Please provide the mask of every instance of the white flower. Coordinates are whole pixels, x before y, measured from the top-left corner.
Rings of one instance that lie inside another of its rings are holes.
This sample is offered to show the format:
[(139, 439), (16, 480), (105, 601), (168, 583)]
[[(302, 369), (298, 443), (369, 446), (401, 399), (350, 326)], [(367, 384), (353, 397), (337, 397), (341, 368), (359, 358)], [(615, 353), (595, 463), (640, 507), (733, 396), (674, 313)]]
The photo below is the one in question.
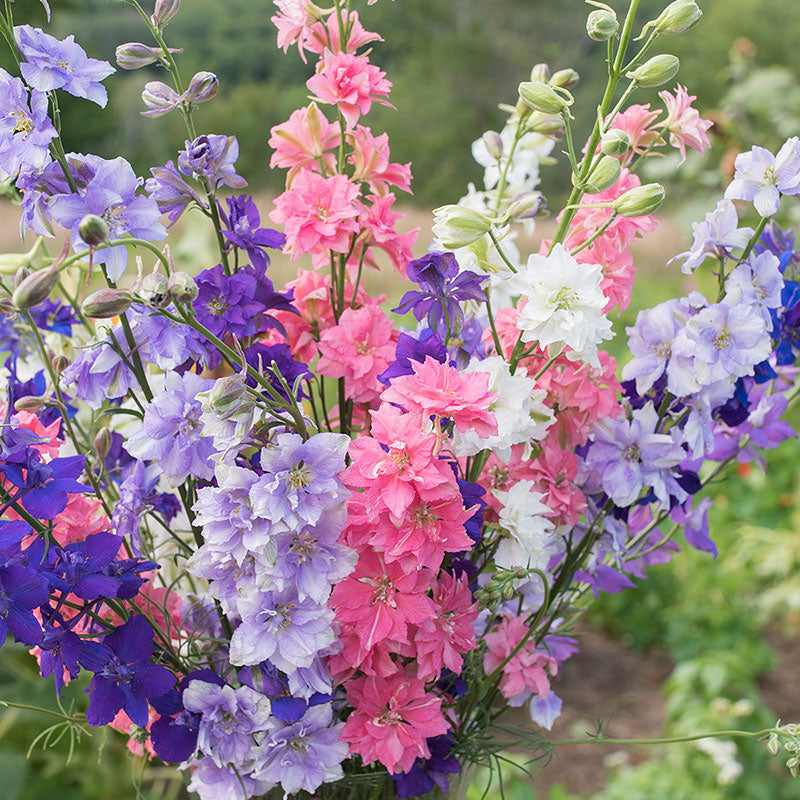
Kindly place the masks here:
[[(549, 155), (553, 148), (555, 141), (535, 132), (529, 132), (522, 135), (517, 143), (506, 172), (506, 188), (512, 190), (510, 194), (516, 195), (534, 188), (539, 184), (539, 163)], [(500, 136), (503, 146), (503, 154), (498, 161), (489, 151), (484, 139), (480, 138), (472, 144), (472, 155), (476, 162), (485, 168), (484, 181), (487, 190), (493, 189), (499, 182), (501, 170), (505, 169), (509, 154), (512, 150), (516, 133), (516, 124), (508, 123), (501, 132)]]
[(556, 540), (553, 534), (554, 528), (553, 522), (545, 516), (549, 511), (548, 507), (541, 502), (545, 495), (532, 491), (533, 481), (521, 480), (506, 492), (494, 489), (493, 494), (503, 505), (499, 517), (499, 523), (511, 535), (502, 540), (495, 555), (495, 564), (499, 567), (511, 569), (518, 568), (532, 568), (545, 570), (554, 550)]
[(455, 430), (452, 447), (454, 454), (459, 457), (472, 456), (485, 449), (489, 449), (497, 453), (500, 458), (507, 461), (510, 457), (510, 449), (512, 445), (543, 439), (547, 429), (554, 419), (553, 412), (543, 403), (547, 392), (535, 389), (535, 382), (527, 377), (524, 368), (511, 375), (507, 362), (499, 356), (492, 356), (483, 360), (473, 359), (463, 372), (484, 372), (489, 374), (489, 390), (499, 395), (489, 408), (496, 416), (498, 433), (482, 439), (473, 429), (462, 431)]
[(560, 244), (556, 244), (549, 256), (534, 254), (528, 260), (526, 267), (509, 280), (513, 290), (527, 301), (520, 312), (517, 324), (524, 342), (537, 342), (554, 357), (567, 347), (566, 357), (570, 360), (584, 360), (598, 367), (597, 346), (601, 341), (612, 338), (611, 323), (602, 312), (607, 300), (599, 287), (603, 276), (601, 266), (596, 264), (579, 264)]

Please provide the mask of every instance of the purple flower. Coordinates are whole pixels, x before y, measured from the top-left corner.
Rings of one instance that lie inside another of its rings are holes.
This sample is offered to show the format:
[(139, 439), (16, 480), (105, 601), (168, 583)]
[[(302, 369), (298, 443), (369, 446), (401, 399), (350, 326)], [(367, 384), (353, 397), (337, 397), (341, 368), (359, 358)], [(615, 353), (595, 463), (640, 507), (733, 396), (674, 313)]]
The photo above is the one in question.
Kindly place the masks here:
[(664, 505), (669, 506), (669, 497), (677, 487), (674, 478), (670, 479), (670, 471), (684, 460), (686, 454), (682, 447), (676, 443), (670, 435), (655, 433), (658, 422), (658, 416), (652, 404), (648, 404), (642, 408), (633, 412), (633, 418), (605, 419), (595, 424), (592, 433), (593, 442), (586, 457), (586, 463), (602, 489), (618, 507), (627, 507), (634, 503), (643, 489), (651, 487), (656, 496)]
[(283, 433), (260, 452), (261, 466), (265, 473), (259, 482), (261, 490), (254, 499), (254, 511), (263, 517), (292, 528), (307, 524), (316, 525), (325, 509), (342, 501), (348, 495), (337, 476), (345, 468), (344, 460), (349, 443), (349, 437), (333, 433), (319, 433), (304, 441), (297, 433)]
[(219, 354), (205, 338), (188, 325), (179, 324), (138, 304), (134, 304), (128, 312), (128, 319), (136, 340), (143, 343), (139, 350), (143, 362), (154, 364), (164, 371), (170, 371), (191, 363), (211, 364)]
[(120, 710), (124, 710), (133, 723), (143, 728), (147, 727), (149, 716), (147, 699), (163, 695), (175, 685), (175, 678), (169, 670), (150, 661), (154, 651), (153, 631), (143, 616), (132, 617), (118, 629), (105, 637), (103, 643), (111, 651), (108, 662), (97, 670), (88, 689), (90, 700), (85, 719), (93, 727), (109, 724)]
[[(88, 214), (94, 214), (104, 219), (109, 228), (111, 239), (117, 239), (126, 235), (145, 240), (160, 240), (166, 237), (167, 231), (159, 221), (161, 213), (155, 201), (143, 195), (135, 195), (140, 182), (130, 165), (125, 159), (120, 157), (102, 163), (88, 182), (82, 194), (55, 195), (48, 203), (53, 218), (64, 227), (71, 230), (71, 242), (75, 252), (87, 251), (87, 247), (79, 234), (79, 222)], [(128, 262), (128, 250), (125, 245), (96, 250), (93, 261), (106, 265), (107, 277), (116, 282), (123, 274)]]
[(460, 332), (464, 318), (460, 303), (469, 300), (485, 302), (487, 297), (479, 285), (487, 278), (468, 271), (460, 272), (454, 254), (448, 253), (431, 253), (408, 264), (407, 271), (408, 277), (420, 286), (421, 291), (414, 290), (407, 292), (393, 311), (404, 314), (412, 311), (418, 321), (427, 316), (429, 327), (441, 335), (456, 335)]
[(47, 299), (41, 304), (29, 310), (37, 327), (43, 330), (48, 330), (69, 337), (72, 333), (72, 325), (77, 324), (78, 319), (72, 306), (64, 304), (59, 300)]
[(242, 195), (237, 197), (226, 198), (228, 213), (223, 212), (222, 205), (218, 204), (223, 221), (228, 230), (221, 231), (228, 244), (245, 250), (250, 258), (253, 265), (265, 269), (269, 263), (269, 258), (264, 249), (268, 248), (281, 250), (286, 240), (285, 235), (273, 229), (259, 227), (261, 221), (258, 209), (251, 196)]
[(79, 455), (52, 459), (46, 463), (36, 460), (32, 457), (21, 463), (0, 462), (0, 470), (11, 483), (19, 489), (15, 495), (29, 513), (38, 519), (51, 520), (63, 511), (67, 504), (69, 494), (82, 494), (90, 489), (76, 480), (83, 472), (86, 457)]
[(440, 336), (429, 328), (420, 333), (418, 338), (406, 333), (400, 333), (397, 340), (395, 354), (395, 360), (382, 374), (378, 376), (378, 380), (387, 385), (396, 377), (413, 374), (412, 361), (424, 363), (426, 357), (430, 356), (441, 363), (447, 361), (447, 352)]
[(107, 62), (87, 57), (85, 51), (76, 43), (72, 35), (61, 41), (37, 28), (25, 25), (14, 27), (15, 40), (24, 59), (20, 66), (23, 77), (28, 84), (39, 91), (46, 92), (59, 88), (78, 97), (85, 98), (105, 108), (107, 101), (107, 92), (100, 82), (116, 70)]
[(689, 509), (692, 502), (688, 502), (684, 505), (675, 505), (670, 514), (670, 518), (674, 523), (683, 526), (686, 540), (694, 548), (701, 551), (711, 553), (715, 559), (719, 551), (709, 535), (709, 529), (707, 517), (709, 510), (713, 504), (712, 500), (707, 497), (701, 500), (694, 509)]
[(47, 580), (33, 569), (15, 563), (0, 570), (0, 648), (4, 642), (9, 631), (17, 641), (30, 646), (39, 644), (42, 639), (42, 628), (31, 610), (47, 603), (49, 596)]
[(409, 772), (390, 775), (396, 783), (396, 796), (402, 798), (412, 798), (427, 794), (438, 786), (444, 795), (448, 790), (450, 783), (448, 775), (460, 773), (460, 764), (452, 752), (455, 746), (455, 740), (447, 734), (426, 740), (431, 756), (427, 759), (417, 758)]
[(177, 171), (173, 162), (169, 161), (165, 166), (151, 168), (152, 178), (148, 178), (145, 184), (145, 189), (151, 199), (155, 200), (162, 214), (169, 214), (170, 228), (183, 213), (191, 202), (195, 202), (201, 207), (207, 209), (207, 204), (201, 200), (200, 196), (193, 187), (189, 185), (182, 175)]
[(203, 435), (200, 423), (201, 404), (196, 395), (214, 385), (212, 380), (202, 378), (190, 371), (181, 376), (171, 373), (167, 375), (165, 392), (156, 396), (146, 408), (141, 428), (130, 437), (126, 448), (132, 457), (145, 461), (158, 461), (161, 470), (175, 486), (180, 484), (190, 475), (203, 479), (209, 479), (214, 475), (210, 458), (214, 451), (212, 439)]
[(762, 147), (754, 147), (749, 151), (736, 156), (734, 179), (725, 191), (725, 198), (752, 201), (757, 212), (763, 217), (773, 216), (779, 210), (781, 194), (793, 196), (800, 194), (800, 139), (794, 136), (785, 142), (776, 155)]
[(122, 543), (122, 538), (106, 531), (88, 536), (84, 541), (72, 543), (63, 548), (56, 548), (56, 562), (48, 573), (52, 587), (64, 593), (72, 593), (85, 600), (93, 600), (100, 597), (116, 598), (121, 581), (105, 573), (106, 569), (116, 557)]
[(231, 800), (231, 798), (248, 798), (259, 797), (267, 793), (273, 787), (270, 783), (256, 781), (249, 775), (234, 767), (225, 765), (221, 766), (216, 764), (211, 758), (205, 757), (195, 761), (190, 761), (188, 766), (192, 767), (191, 780), (187, 787), (189, 792), (196, 792), (202, 800)]
[(755, 306), (759, 311), (766, 324), (767, 330), (772, 330), (773, 323), (770, 311), (779, 307), (781, 303), (781, 295), (784, 284), (778, 257), (769, 251), (756, 255), (751, 255), (745, 263), (740, 264), (731, 271), (725, 283), (726, 295), (726, 303), (730, 305), (740, 303)]
[(534, 696), (531, 700), (529, 706), (530, 715), (533, 722), (547, 730), (551, 730), (554, 722), (561, 715), (562, 705), (562, 700), (552, 691), (544, 697)]
[(27, 89), (20, 78), (11, 77), (5, 70), (0, 69), (0, 168), (6, 173), (6, 177), (16, 175), (23, 165), (36, 169), (43, 169), (51, 160), (49, 149), (50, 142), (58, 135), (48, 116), (48, 100), (46, 95), (33, 89), (29, 98)]
[(139, 526), (144, 514), (151, 510), (159, 474), (159, 468), (157, 464), (146, 465), (139, 460), (133, 462), (132, 466), (119, 486), (119, 499), (114, 505), (111, 521), (113, 529), (117, 535), (121, 537), (128, 536), (136, 547), (140, 546)]
[(241, 189), (247, 185), (246, 181), (240, 176), (236, 174), (234, 166), (239, 154), (238, 142), (235, 136), (209, 134), (199, 136), (193, 141), (185, 141), (186, 149), (179, 153), (178, 168), (185, 176), (206, 181), (214, 191), (222, 184), (234, 189)]
[(252, 773), (255, 778), (272, 783), (279, 783), (287, 796), (301, 790), (313, 793), (321, 784), (338, 780), (342, 777), (341, 763), (348, 755), (348, 746), (338, 738), (343, 723), (332, 724), (332, 711), (329, 703), (310, 708), (300, 721), (287, 725), (273, 719), (268, 732), (260, 744), (261, 751), (257, 768)]
[(693, 224), (694, 239), (690, 249), (672, 258), (668, 264), (680, 259), (685, 259), (680, 269), (687, 274), (692, 274), (709, 256), (729, 258), (732, 249), (745, 248), (754, 231), (750, 228), (739, 228), (737, 211), (731, 200), (724, 199), (719, 201), (715, 209), (707, 214), (703, 222)]
[[(297, 380), (311, 377), (311, 373), (307, 366), (301, 362), (296, 361), (292, 356), (290, 347), (285, 344), (266, 345), (260, 342), (256, 342), (244, 351), (246, 362), (252, 366), (269, 380), (277, 393), (287, 399), (287, 392), (270, 367), (276, 368), (291, 389)], [(305, 395), (302, 384), (298, 384), (297, 398), (301, 400)], [(256, 380), (248, 375), (246, 383), (255, 388)]]
[(800, 263), (800, 252), (795, 250), (795, 236), (793, 232), (783, 230), (773, 218), (766, 226), (754, 248), (754, 252), (758, 254), (766, 251), (771, 252), (779, 258), (782, 272), (785, 272), (789, 265), (796, 265)]
[(81, 667), (93, 672), (100, 671), (111, 657), (111, 650), (99, 643), (81, 638), (62, 623), (57, 627), (47, 627), (40, 645), (41, 653), (39, 660), (41, 678), (47, 678), (52, 674), (59, 697), (64, 683), (64, 670), (66, 669), (71, 678), (77, 678)]

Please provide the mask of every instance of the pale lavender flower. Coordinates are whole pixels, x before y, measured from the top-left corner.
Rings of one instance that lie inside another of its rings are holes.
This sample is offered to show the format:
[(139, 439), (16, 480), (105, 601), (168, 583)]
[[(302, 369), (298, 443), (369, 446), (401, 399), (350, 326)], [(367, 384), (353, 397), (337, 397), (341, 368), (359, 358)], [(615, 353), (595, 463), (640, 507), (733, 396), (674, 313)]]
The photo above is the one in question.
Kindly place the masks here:
[(693, 508), (689, 509), (685, 507), (691, 505), (690, 501), (683, 505), (676, 505), (670, 513), (670, 519), (683, 527), (686, 540), (695, 549), (710, 553), (716, 558), (718, 551), (716, 545), (710, 537), (707, 517), (709, 509), (713, 506), (712, 498), (705, 497)]
[(48, 116), (48, 99), (44, 93), (34, 90), (29, 94), (21, 79), (11, 76), (4, 70), (0, 69), (0, 170), (5, 171), (5, 178), (16, 175), (23, 165), (34, 169), (42, 169), (51, 161), (48, 146), (57, 133)]
[(800, 138), (792, 137), (785, 142), (775, 156), (765, 148), (756, 146), (749, 151), (740, 154), (736, 157), (734, 179), (725, 192), (725, 199), (752, 201), (757, 212), (763, 217), (773, 216), (779, 210), (781, 194), (792, 196), (800, 195)]
[(119, 487), (119, 499), (114, 505), (111, 522), (113, 531), (119, 536), (128, 536), (137, 546), (140, 540), (139, 527), (141, 520), (145, 513), (153, 508), (152, 502), (159, 474), (158, 464), (145, 465), (142, 461), (135, 461)]
[(175, 486), (180, 484), (190, 475), (202, 479), (210, 479), (213, 475), (213, 468), (210, 458), (214, 451), (212, 440), (202, 435), (200, 423), (201, 404), (196, 395), (208, 388), (214, 381), (202, 378), (190, 371), (181, 376), (169, 372), (166, 380), (167, 390), (153, 399), (146, 409), (141, 428), (129, 438), (126, 448), (134, 458), (158, 462), (163, 472)]
[(85, 51), (76, 43), (72, 35), (61, 41), (37, 28), (25, 25), (14, 27), (14, 37), (24, 59), (20, 65), (23, 78), (34, 89), (45, 92), (60, 88), (69, 93), (89, 100), (105, 108), (107, 101), (107, 91), (100, 82), (116, 70), (107, 62), (87, 57)]
[(286, 795), (293, 794), (301, 789), (312, 794), (321, 784), (338, 780), (342, 777), (341, 762), (348, 756), (348, 745), (338, 737), (343, 723), (332, 724), (332, 712), (330, 703), (309, 708), (301, 720), (292, 724), (284, 724), (273, 718), (269, 731), (260, 743), (262, 754), (258, 767), (253, 773), (254, 777), (272, 783), (280, 783)]
[(685, 459), (686, 453), (669, 434), (655, 433), (658, 422), (658, 416), (651, 402), (643, 407), (633, 412), (633, 418), (605, 419), (595, 424), (591, 434), (593, 441), (586, 457), (586, 465), (592, 472), (592, 477), (617, 506), (624, 507), (631, 505), (639, 496), (643, 488), (651, 488), (665, 506), (669, 505), (670, 492), (675, 489), (675, 481), (668, 473)]
[(754, 231), (750, 228), (739, 228), (736, 208), (731, 200), (724, 199), (719, 201), (715, 209), (707, 214), (703, 222), (693, 223), (693, 242), (690, 249), (672, 258), (668, 264), (680, 259), (685, 259), (680, 269), (686, 274), (692, 274), (709, 256), (729, 258), (732, 249), (745, 248)]
[(309, 599), (299, 600), (294, 589), (281, 593), (254, 592), (241, 596), (238, 605), (243, 621), (231, 638), (230, 663), (241, 666), (254, 665), (268, 660), (282, 672), (290, 673), (299, 668), (311, 666), (318, 652), (333, 643), (336, 637), (332, 627), (333, 612)]
[(562, 700), (552, 691), (544, 697), (534, 696), (531, 700), (529, 706), (530, 715), (533, 722), (547, 730), (551, 730), (553, 724), (557, 718), (561, 716), (562, 704)]
[(206, 339), (188, 325), (177, 324), (173, 321), (159, 314), (154, 314), (142, 305), (134, 304), (127, 313), (130, 325), (137, 339), (142, 341), (143, 345), (138, 352), (144, 362), (153, 364), (165, 371), (173, 370), (189, 362), (199, 363), (207, 366), (211, 361), (213, 347), (209, 346)]
[(199, 136), (193, 141), (185, 141), (186, 149), (179, 152), (178, 165), (180, 172), (189, 177), (207, 181), (213, 190), (223, 185), (236, 189), (244, 188), (248, 183), (235, 172), (235, 163), (238, 157), (239, 149), (238, 142), (235, 136), (209, 134)]
[(259, 515), (292, 528), (306, 524), (316, 525), (324, 509), (340, 502), (347, 496), (337, 476), (345, 467), (344, 460), (350, 440), (346, 435), (330, 433), (319, 433), (304, 441), (298, 434), (284, 433), (278, 435), (270, 445), (261, 451), (261, 466), (265, 473), (261, 480), (261, 494), (256, 498), (254, 507)]
[[(67, 194), (54, 197), (48, 202), (53, 219), (71, 231), (71, 242), (75, 252), (87, 251), (87, 247), (79, 234), (79, 223), (88, 213), (102, 217), (108, 225), (111, 239), (115, 239), (127, 234), (145, 240), (160, 240), (166, 237), (167, 231), (159, 221), (161, 214), (155, 201), (143, 195), (135, 195), (140, 182), (130, 165), (125, 159), (120, 157), (102, 163), (88, 182), (82, 194)], [(117, 281), (123, 274), (128, 262), (128, 249), (123, 245), (96, 250), (93, 261), (105, 265), (108, 276), (112, 281)]]
[(735, 305), (740, 303), (752, 305), (758, 310), (764, 320), (768, 331), (772, 331), (773, 321), (769, 310), (778, 308), (781, 304), (781, 294), (784, 284), (779, 258), (768, 250), (756, 255), (751, 255), (745, 263), (740, 264), (731, 271), (725, 283), (726, 295), (723, 302), (729, 305)]
[(218, 766), (211, 758), (202, 758), (185, 763), (184, 768), (192, 768), (191, 780), (187, 787), (190, 792), (195, 792), (201, 800), (226, 800), (259, 797), (265, 794), (272, 788), (272, 784), (254, 780), (250, 775), (237, 770), (230, 766)]
[(168, 214), (171, 227), (188, 207), (190, 203), (195, 202), (201, 207), (207, 209), (207, 204), (202, 200), (197, 192), (176, 169), (173, 162), (169, 161), (165, 166), (151, 168), (152, 177), (147, 179), (145, 183), (146, 192), (157, 203), (161, 213)]

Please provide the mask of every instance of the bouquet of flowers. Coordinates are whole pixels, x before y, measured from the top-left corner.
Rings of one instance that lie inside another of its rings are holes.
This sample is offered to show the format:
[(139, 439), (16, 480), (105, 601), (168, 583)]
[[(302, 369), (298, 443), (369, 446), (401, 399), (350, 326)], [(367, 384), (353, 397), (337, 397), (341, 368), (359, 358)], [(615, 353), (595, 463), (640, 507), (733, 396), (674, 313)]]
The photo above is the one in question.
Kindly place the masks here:
[[(185, 84), (165, 33), (180, 0), (157, 0), (152, 12), (128, 0), (139, 13), (153, 41), (120, 45), (116, 61), (125, 70), (160, 63), (170, 78), (143, 86), (144, 116), (183, 115), (188, 137), (178, 156), (142, 181), (125, 159), (65, 152), (60, 139), (59, 91), (105, 106), (110, 64), (89, 57), (71, 36), (63, 41), (0, 11), (0, 30), (19, 66), (18, 74), (0, 73), (0, 169), (34, 245), (25, 253), (0, 256), (0, 339), (5, 357), (0, 445), (0, 632), (28, 646), (56, 690), (88, 671), (88, 707), (64, 715), (65, 726), (112, 726), (130, 736), (130, 749), (184, 769), (189, 789), (204, 800), (260, 797), (463, 797), (470, 765), (490, 762), (510, 739), (541, 749), (562, 705), (551, 683), (578, 645), (572, 629), (591, 592), (619, 592), (678, 551), (678, 531), (690, 546), (716, 554), (700, 489), (733, 462), (754, 459), (795, 433), (781, 417), (792, 400), (800, 334), (800, 252), (772, 220), (785, 196), (800, 196), (800, 140), (790, 138), (776, 156), (760, 147), (740, 155), (724, 199), (694, 229), (693, 245), (674, 259), (686, 274), (707, 266), (717, 282), (711, 299), (697, 291), (641, 312), (627, 334), (631, 357), (621, 370), (600, 345), (612, 337), (611, 311), (627, 308), (635, 271), (630, 245), (653, 229), (665, 190), (636, 176), (643, 161), (668, 149), (706, 151), (709, 129), (681, 84), (660, 91), (660, 106), (627, 103), (636, 90), (671, 85), (680, 67), (674, 55), (649, 53), (666, 36), (690, 30), (702, 15), (694, 1), (677, 0), (641, 27), (632, 0), (621, 23), (610, 6), (592, 1), (587, 34), (607, 47), (608, 83), (583, 150), (572, 136), (574, 70), (535, 65), (499, 132), (488, 131), (472, 145), (485, 179), (457, 203), (436, 209), (430, 252), (414, 259), (415, 232), (397, 233), (396, 191), (410, 192), (411, 165), (392, 162), (388, 138), (363, 124), (373, 104), (389, 105), (391, 83), (370, 58), (371, 33), (349, 0), (324, 8), (308, 0), (274, 0), (278, 46), (318, 60), (307, 86), (312, 100), (270, 131), (271, 168), (287, 170), (286, 186), (269, 215), (284, 231), (264, 227), (252, 197), (222, 192), (243, 189), (234, 136), (196, 132), (192, 112), (219, 91), (216, 75), (202, 71)], [(572, 189), (551, 236), (524, 259), (516, 242), (546, 210), (538, 173), (560, 139), (572, 169)], [(219, 264), (180, 272), (163, 240), (188, 208), (207, 217), (217, 239)], [(390, 266), (409, 284), (392, 317), (363, 286), (364, 270)], [(268, 270), (275, 250), (302, 264), (288, 285), (277, 291)], [(795, 727), (768, 730), (772, 752), (785, 748), (797, 770)], [(508, 725), (503, 714), (524, 705), (532, 725)], [(751, 229), (738, 221), (753, 205), (759, 221)]]

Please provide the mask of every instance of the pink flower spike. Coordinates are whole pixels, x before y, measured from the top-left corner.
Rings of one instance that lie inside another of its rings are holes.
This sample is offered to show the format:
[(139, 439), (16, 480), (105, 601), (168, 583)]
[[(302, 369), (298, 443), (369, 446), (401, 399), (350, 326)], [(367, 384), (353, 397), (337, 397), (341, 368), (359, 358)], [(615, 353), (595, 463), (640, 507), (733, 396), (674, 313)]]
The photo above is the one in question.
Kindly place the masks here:
[(319, 172), (321, 160), (326, 172), (335, 172), (335, 155), (328, 151), (338, 145), (340, 136), (339, 126), (328, 121), (315, 104), (311, 103), (308, 107), (301, 108), (294, 111), (286, 122), (272, 128), (268, 144), (274, 151), (270, 161), (270, 168), (288, 168), (287, 185), (290, 185), (296, 174), (303, 168)]
[(351, 236), (359, 231), (357, 219), (360, 212), (359, 189), (343, 175), (335, 175), (325, 178), (307, 169), (299, 172), (291, 187), (274, 200), (275, 208), (270, 214), (271, 220), (284, 225), (287, 242), (284, 252), (290, 253), (292, 262), (303, 254), (329, 250), (345, 254), (349, 250)]
[(354, 151), (348, 160), (356, 168), (352, 180), (368, 182), (371, 190), (377, 194), (385, 194), (388, 190), (387, 185), (394, 185), (406, 192), (411, 193), (411, 171), (410, 164), (390, 163), (390, 152), (388, 134), (384, 133), (374, 137), (369, 128), (359, 125), (347, 135), (347, 140)]
[(426, 692), (423, 681), (400, 673), (387, 678), (365, 677), (352, 681), (346, 686), (347, 700), (355, 709), (348, 718), (340, 734), (342, 739), (350, 745), (350, 752), (360, 754), (365, 764), (380, 761), (391, 774), (406, 772), (411, 768), (417, 757), (430, 758), (426, 739), (446, 733), (449, 727), (441, 711), (441, 698)]
[(633, 104), (624, 111), (616, 115), (612, 122), (611, 127), (622, 130), (629, 136), (632, 152), (638, 154), (645, 152), (659, 137), (659, 131), (650, 127), (661, 111), (652, 111), (649, 104)]
[(342, 46), (340, 39), (339, 16), (335, 13), (331, 13), (325, 23), (320, 21), (311, 28), (306, 46), (309, 51), (322, 55), (326, 49), (336, 52), (354, 53), (361, 47), (366, 44), (377, 41), (385, 41), (379, 34), (365, 30), (359, 19), (358, 11), (351, 11), (343, 21), (344, 25), (350, 29), (344, 46)]
[(692, 103), (697, 97), (689, 94), (685, 86), (678, 84), (674, 95), (667, 91), (663, 91), (658, 94), (665, 104), (667, 110), (666, 129), (670, 134), (670, 144), (680, 150), (683, 161), (685, 160), (687, 146), (702, 155), (711, 145), (707, 132), (714, 122), (701, 118), (698, 111), (692, 107)]
[(310, 13), (314, 4), (306, 0), (272, 0), (279, 11), (271, 20), (278, 30), (277, 45), (286, 53), (291, 45), (297, 43), (301, 58), (306, 61), (304, 50), (311, 36), (311, 29), (317, 22), (317, 17)]
[(489, 407), (498, 395), (488, 390), (489, 373), (475, 372), (462, 374), (455, 368), (427, 356), (424, 363), (412, 361), (414, 374), (395, 378), (381, 396), (383, 401), (394, 403), (412, 412), (425, 416), (445, 417), (451, 419), (458, 430), (474, 429), (483, 438), (497, 433), (496, 419)]
[(385, 77), (385, 73), (370, 63), (367, 56), (357, 56), (342, 52), (336, 53), (326, 50), (318, 68), (318, 72), (307, 81), (306, 85), (320, 102), (338, 105), (349, 129), (355, 126), (360, 116), (369, 112), (373, 101), (392, 107), (387, 98), (392, 85)]

